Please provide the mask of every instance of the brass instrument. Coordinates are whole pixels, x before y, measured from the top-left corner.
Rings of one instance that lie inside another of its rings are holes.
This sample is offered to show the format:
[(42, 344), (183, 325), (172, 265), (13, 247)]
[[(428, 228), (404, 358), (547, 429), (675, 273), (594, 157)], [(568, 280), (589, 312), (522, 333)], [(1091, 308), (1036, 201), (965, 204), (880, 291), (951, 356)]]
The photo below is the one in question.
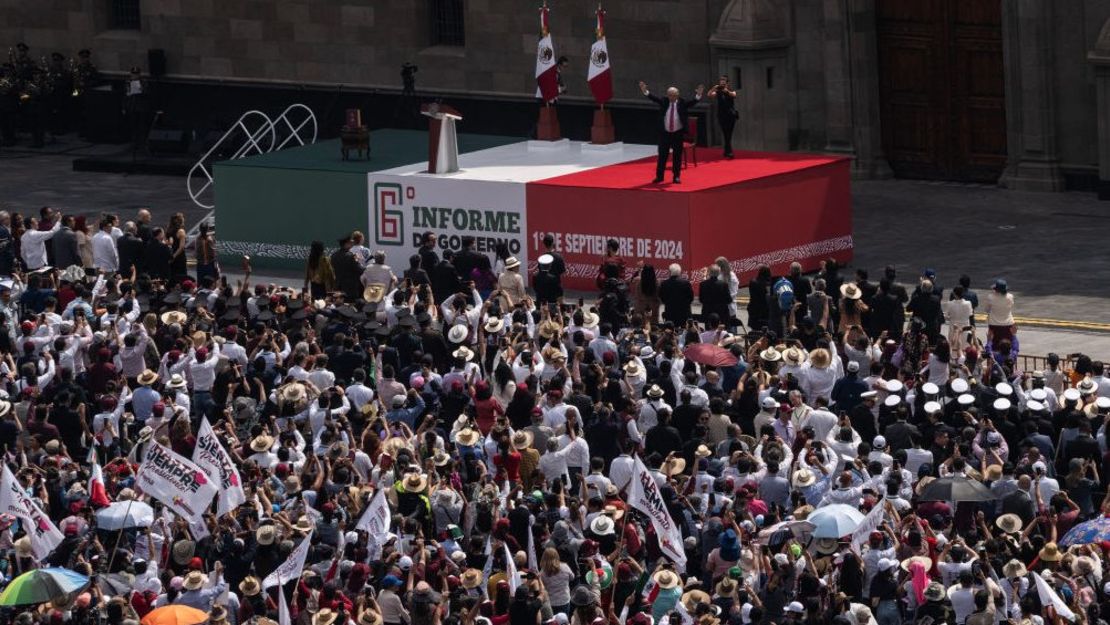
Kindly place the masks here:
[(70, 58), (68, 64), (68, 70), (73, 84), (72, 97), (79, 97), (84, 87), (82, 76), (77, 63), (75, 59)]

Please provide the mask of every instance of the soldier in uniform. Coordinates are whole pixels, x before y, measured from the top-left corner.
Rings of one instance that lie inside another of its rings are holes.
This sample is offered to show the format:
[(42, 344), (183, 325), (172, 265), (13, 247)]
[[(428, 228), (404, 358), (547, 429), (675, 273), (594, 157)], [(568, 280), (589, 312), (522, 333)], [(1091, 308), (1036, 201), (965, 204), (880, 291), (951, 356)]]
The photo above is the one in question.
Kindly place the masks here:
[(0, 145), (9, 146), (16, 144), (16, 123), (19, 106), (19, 83), (15, 73), (13, 56), (9, 62), (0, 67)]
[(39, 67), (30, 56), (27, 44), (21, 42), (16, 45), (17, 53), (13, 63), (15, 75), (18, 82), (19, 105), (20, 117), (25, 127), (29, 129), (32, 135), (32, 147), (40, 147), (44, 146), (43, 105), (45, 75), (44, 68)]
[(53, 138), (66, 132), (69, 114), (69, 105), (73, 84), (72, 73), (67, 64), (65, 56), (58, 52), (54, 52), (51, 56), (51, 60), (46, 72), (46, 85), (45, 104), (47, 109), (48, 129)]
[(79, 128), (79, 134), (83, 137), (87, 135), (89, 91), (98, 85), (100, 78), (97, 68), (91, 61), (91, 50), (83, 49), (78, 52), (78, 62), (73, 69), (72, 82), (73, 80), (72, 100), (75, 108), (73, 112)]
[(48, 75), (47, 68), (34, 65), (29, 80), (23, 81), (20, 97), (21, 116), (25, 125), (32, 135), (32, 148), (42, 148), (45, 144), (45, 128), (49, 107), (48, 102), (49, 96)]
[(38, 68), (34, 61), (29, 57), (29, 46), (21, 41), (16, 47), (17, 54), (13, 62), (17, 77), (22, 81), (26, 82), (32, 80), (34, 75)]
[(149, 109), (149, 101), (146, 82), (142, 80), (140, 68), (136, 66), (131, 68), (129, 77), (125, 85), (125, 97), (123, 111), (126, 117), (131, 136), (133, 152), (137, 152), (145, 148), (147, 117)]

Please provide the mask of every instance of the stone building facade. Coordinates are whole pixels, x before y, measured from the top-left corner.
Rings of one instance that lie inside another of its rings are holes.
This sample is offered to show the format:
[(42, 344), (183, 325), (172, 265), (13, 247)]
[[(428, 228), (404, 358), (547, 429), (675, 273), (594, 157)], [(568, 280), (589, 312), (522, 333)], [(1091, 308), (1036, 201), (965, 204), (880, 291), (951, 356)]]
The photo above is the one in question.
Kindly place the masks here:
[[(861, 177), (901, 176), (1000, 183), (1014, 189), (1055, 191), (1067, 188), (1110, 190), (1110, 0), (608, 0), (605, 4), (618, 111), (643, 108), (635, 84), (641, 78), (658, 87), (673, 83), (686, 90), (726, 74), (739, 89), (736, 144), (747, 149), (828, 151), (855, 156), (855, 173)], [(111, 73), (146, 65), (148, 49), (165, 50), (167, 82), (238, 85), (289, 85), (321, 89), (340, 85), (352, 92), (397, 92), (402, 62), (416, 63), (419, 88), (440, 94), (521, 103), (532, 98), (538, 3), (515, 0), (43, 0), (0, 3), (0, 38), (10, 45), (25, 40), (35, 55), (90, 47), (100, 68)], [(569, 57), (567, 105), (589, 106), (585, 76), (594, 25), (595, 0), (549, 0), (556, 53)], [(708, 140), (721, 140), (714, 123)]]

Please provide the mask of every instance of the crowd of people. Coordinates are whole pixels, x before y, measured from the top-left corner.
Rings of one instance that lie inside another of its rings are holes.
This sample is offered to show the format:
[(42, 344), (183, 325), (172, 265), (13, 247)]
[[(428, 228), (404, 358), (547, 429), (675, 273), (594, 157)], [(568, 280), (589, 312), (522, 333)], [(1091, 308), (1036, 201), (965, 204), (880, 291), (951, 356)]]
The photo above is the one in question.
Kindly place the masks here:
[[(1110, 528), (1105, 491), (1110, 381), (1103, 364), (1084, 355), (1050, 356), (1044, 370), (1021, 370), (1011, 292), (1001, 278), (980, 296), (965, 275), (947, 294), (931, 269), (908, 287), (889, 269), (876, 285), (862, 269), (846, 277), (831, 258), (811, 277), (796, 265), (783, 277), (762, 266), (749, 283), (746, 311), (737, 307), (740, 282), (725, 258), (710, 267), (696, 294), (682, 267), (635, 266), (611, 249), (599, 270), (596, 300), (572, 302), (562, 294), (563, 260), (550, 242), (534, 276), (509, 255), (443, 250), (430, 232), (400, 277), (354, 232), (331, 254), (314, 243), (301, 290), (266, 284), (221, 276), (208, 236), (195, 243), (198, 266), (190, 267), (181, 221), (155, 229), (147, 213), (120, 227), (116, 216), (101, 216), (86, 260), (60, 234), (75, 220), (45, 210), (36, 220), (0, 215), (0, 321), (1, 443), (15, 489), (50, 519), (36, 524), (6, 491), (0, 494), (0, 576), (13, 588), (17, 577), (58, 566), (89, 578), (82, 587), (30, 604), (0, 597), (0, 621), (18, 623), (149, 624), (168, 607), (195, 608), (212, 625), (544, 625), (817, 625), (955, 625), (1099, 623), (1110, 604)], [(204, 455), (228, 458), (224, 469), (159, 474), (209, 494), (207, 507), (194, 510), (145, 481), (159, 463), (204, 467)], [(105, 520), (122, 507), (124, 520), (106, 528)], [(152, 516), (127, 520), (144, 503)]]

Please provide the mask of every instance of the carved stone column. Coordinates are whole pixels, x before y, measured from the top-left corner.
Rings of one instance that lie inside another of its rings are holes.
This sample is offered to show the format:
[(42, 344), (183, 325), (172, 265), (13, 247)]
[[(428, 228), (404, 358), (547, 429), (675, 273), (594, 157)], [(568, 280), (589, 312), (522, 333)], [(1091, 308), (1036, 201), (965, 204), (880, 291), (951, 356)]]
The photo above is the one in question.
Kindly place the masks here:
[(1056, 132), (1055, 88), (1052, 78), (1052, 0), (1002, 0), (1008, 156), (1007, 164), (1000, 181), (1003, 186), (1013, 189), (1037, 191), (1062, 191), (1065, 185), (1060, 171)]
[(1097, 139), (1099, 159), (1099, 199), (1110, 200), (1110, 19), (1104, 24), (1095, 45), (1088, 54), (1088, 60), (1094, 67), (1097, 104), (1096, 109), (1098, 134)]
[(731, 0), (722, 13), (716, 30), (709, 40), (713, 59), (719, 73), (729, 76), (737, 92), (736, 106), (739, 116), (734, 133), (734, 147), (741, 149), (764, 150), (789, 150), (790, 117), (789, 110), (794, 82), (788, 57), (792, 44), (789, 3), (778, 0)]

